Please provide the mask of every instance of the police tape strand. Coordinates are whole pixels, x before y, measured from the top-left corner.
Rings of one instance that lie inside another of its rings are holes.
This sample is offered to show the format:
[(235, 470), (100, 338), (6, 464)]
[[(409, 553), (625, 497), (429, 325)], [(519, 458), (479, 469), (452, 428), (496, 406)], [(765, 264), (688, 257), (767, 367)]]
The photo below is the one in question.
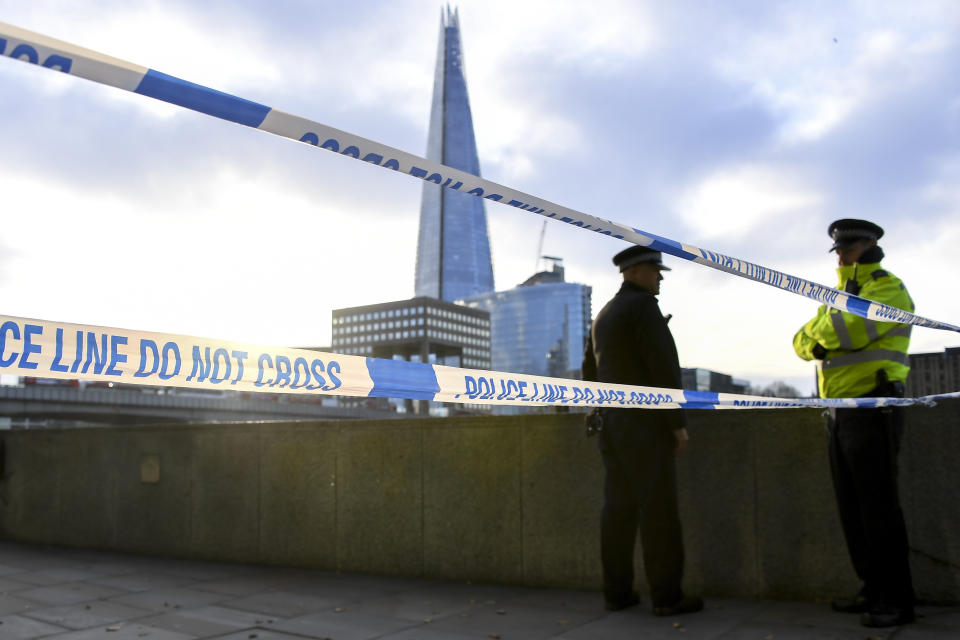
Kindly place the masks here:
[(909, 312), (749, 262), (682, 243), (625, 225), (579, 212), (464, 172), (322, 124), (68, 43), (0, 22), (0, 54), (51, 69), (150, 97), (226, 120), (262, 130), (408, 175), (471, 195), (498, 202), (602, 234), (652, 248), (677, 257), (791, 292), (867, 319), (901, 323), (960, 332), (959, 326), (922, 317)]
[(912, 398), (789, 399), (592, 382), (383, 359), (194, 337), (0, 316), (0, 374), (86, 380), (165, 387), (357, 397), (387, 397), (486, 405), (591, 407), (665, 409), (832, 408), (868, 408), (922, 404), (932, 407), (937, 399), (960, 398), (960, 392)]

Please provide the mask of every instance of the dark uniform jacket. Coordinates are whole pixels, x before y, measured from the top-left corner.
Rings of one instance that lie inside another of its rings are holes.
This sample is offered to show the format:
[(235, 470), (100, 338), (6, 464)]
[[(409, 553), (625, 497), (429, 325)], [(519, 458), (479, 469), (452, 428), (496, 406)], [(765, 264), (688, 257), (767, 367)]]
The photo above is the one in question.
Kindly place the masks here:
[[(650, 386), (682, 389), (681, 373), (675, 342), (659, 307), (656, 296), (625, 280), (618, 292), (597, 315), (587, 342), (582, 369), (583, 380), (631, 385)], [(628, 409), (632, 414), (642, 418), (645, 423), (652, 421), (674, 430), (686, 427), (684, 413), (679, 410), (646, 410)]]

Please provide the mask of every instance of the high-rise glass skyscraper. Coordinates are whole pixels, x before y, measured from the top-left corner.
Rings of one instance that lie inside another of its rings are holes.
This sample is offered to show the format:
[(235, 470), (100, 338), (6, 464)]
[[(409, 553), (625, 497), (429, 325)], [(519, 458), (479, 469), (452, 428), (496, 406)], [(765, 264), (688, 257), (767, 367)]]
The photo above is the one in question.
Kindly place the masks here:
[(581, 284), (566, 282), (560, 258), (552, 258), (552, 270), (539, 272), (514, 289), (475, 295), (462, 300), (461, 304), (490, 312), (491, 329), (491, 365), (494, 370), (554, 377), (579, 378), (585, 343), (591, 324), (591, 287)]
[[(484, 203), (482, 199), (425, 181), (423, 185), (417, 256), (415, 291), (417, 296), (426, 296), (451, 301), (494, 290), (493, 274)], [(463, 65), (458, 13), (448, 7), (442, 10), (440, 35), (426, 158), (478, 176), (480, 170)]]

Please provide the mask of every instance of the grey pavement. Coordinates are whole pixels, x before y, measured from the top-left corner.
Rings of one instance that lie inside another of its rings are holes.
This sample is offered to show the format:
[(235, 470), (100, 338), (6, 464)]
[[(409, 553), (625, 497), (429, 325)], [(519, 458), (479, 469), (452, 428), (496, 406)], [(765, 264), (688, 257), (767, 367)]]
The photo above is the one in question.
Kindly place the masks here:
[(704, 612), (669, 618), (655, 618), (644, 605), (620, 612), (604, 612), (599, 592), (529, 588), (202, 562), (0, 542), (0, 640), (55, 638), (59, 640), (185, 640), (197, 638), (221, 638), (226, 640), (361, 639), (415, 640), (522, 639), (610, 640), (639, 638), (788, 640), (793, 639), (864, 639), (928, 640), (960, 637), (960, 607), (920, 607), (918, 623), (898, 628), (873, 631), (859, 626), (857, 616), (832, 613), (824, 603), (709, 598)]

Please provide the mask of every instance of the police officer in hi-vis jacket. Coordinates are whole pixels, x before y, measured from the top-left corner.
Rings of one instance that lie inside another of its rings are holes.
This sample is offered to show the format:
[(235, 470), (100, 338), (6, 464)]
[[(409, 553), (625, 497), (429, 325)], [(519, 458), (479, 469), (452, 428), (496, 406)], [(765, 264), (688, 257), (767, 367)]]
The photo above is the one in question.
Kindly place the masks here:
[[(854, 597), (834, 599), (832, 606), (837, 611), (861, 614), (861, 624), (870, 627), (889, 627), (914, 621), (914, 594), (908, 558), (908, 540), (897, 487), (897, 458), (904, 426), (904, 410), (901, 406), (869, 409), (853, 408), (832, 409), (828, 423), (830, 464), (840, 517), (853, 566), (863, 586)], [(861, 397), (902, 397), (909, 368), (907, 356), (911, 325), (871, 320), (821, 305), (816, 315), (794, 335), (793, 346), (799, 358), (818, 361), (818, 387), (822, 398)], [(827, 228), (838, 257), (839, 290), (912, 312), (915, 307), (902, 281), (881, 266), (884, 253), (877, 243), (885, 231), (877, 225), (866, 220), (840, 219)]]

